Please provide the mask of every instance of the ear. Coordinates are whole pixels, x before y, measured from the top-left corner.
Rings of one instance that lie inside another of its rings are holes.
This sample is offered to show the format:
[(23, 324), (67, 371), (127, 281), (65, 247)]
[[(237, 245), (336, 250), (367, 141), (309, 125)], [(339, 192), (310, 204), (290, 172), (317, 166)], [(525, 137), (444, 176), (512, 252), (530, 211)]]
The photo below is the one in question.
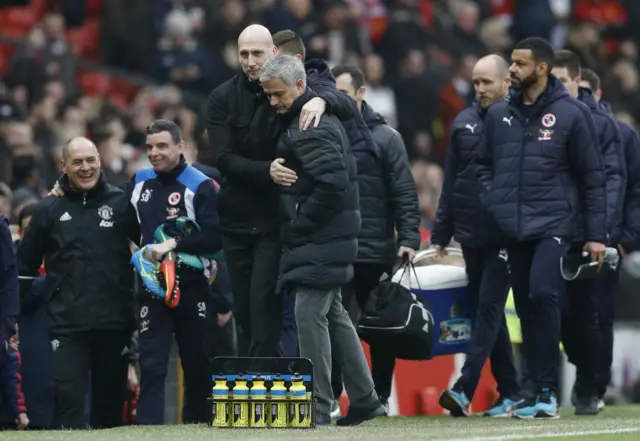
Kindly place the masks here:
[(272, 52), (274, 56), (277, 55), (278, 55), (279, 51), (279, 49), (275, 46), (273, 46)]
[(366, 91), (366, 88), (364, 87), (360, 87), (356, 92), (356, 96), (357, 96), (363, 99), (365, 95)]
[(582, 78), (579, 76), (578, 75), (575, 79), (575, 81), (578, 85), (579, 84), (582, 82)]
[(296, 54), (296, 58), (300, 61), (303, 62), (302, 55), (300, 54)]
[(304, 89), (304, 84), (303, 80), (299, 79), (296, 81), (296, 85), (298, 89)]
[(511, 83), (511, 79), (510, 77), (506, 77), (504, 80), (504, 83), (506, 87), (509, 87)]
[(185, 143), (182, 139), (177, 145), (178, 148), (181, 152), (184, 151), (185, 145)]
[(602, 96), (602, 89), (601, 91), (600, 89), (596, 91), (594, 95), (597, 101), (600, 101)]

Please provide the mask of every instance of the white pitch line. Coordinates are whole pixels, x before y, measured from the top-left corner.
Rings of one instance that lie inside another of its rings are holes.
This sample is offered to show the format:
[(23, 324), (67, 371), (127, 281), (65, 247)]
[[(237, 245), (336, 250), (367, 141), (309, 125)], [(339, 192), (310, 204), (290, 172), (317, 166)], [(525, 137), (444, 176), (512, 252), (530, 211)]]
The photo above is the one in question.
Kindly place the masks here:
[(513, 434), (505, 435), (485, 436), (462, 438), (451, 438), (436, 440), (434, 441), (508, 441), (532, 439), (559, 438), (564, 437), (590, 436), (597, 435), (618, 434), (640, 432), (640, 427), (632, 427), (628, 428), (599, 430), (593, 430), (577, 431), (560, 433), (556, 432), (550, 433), (526, 434)]

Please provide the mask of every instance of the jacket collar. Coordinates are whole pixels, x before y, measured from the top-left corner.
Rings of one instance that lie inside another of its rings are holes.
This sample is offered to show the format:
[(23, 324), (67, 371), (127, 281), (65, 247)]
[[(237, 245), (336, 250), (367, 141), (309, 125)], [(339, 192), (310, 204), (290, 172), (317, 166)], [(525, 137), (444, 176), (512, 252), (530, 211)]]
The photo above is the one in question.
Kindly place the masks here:
[(307, 87), (302, 95), (295, 99), (291, 107), (287, 113), (281, 115), (281, 120), (286, 128), (298, 115), (299, 115), (303, 106), (314, 97), (313, 91)]
[(600, 108), (591, 90), (587, 88), (579, 87), (578, 100), (582, 102), (586, 105), (591, 109), (595, 109)]
[(174, 168), (168, 171), (164, 172), (156, 172), (158, 179), (162, 181), (171, 181), (176, 179), (184, 170), (187, 166), (185, 157), (182, 155), (180, 155), (180, 159), (178, 165)]
[(259, 81), (253, 81), (248, 78), (246, 74), (245, 74), (243, 70), (240, 74), (242, 79), (242, 83), (243, 87), (244, 87), (251, 92), (257, 95), (262, 95), (263, 91)]
[[(103, 192), (107, 189), (108, 185), (104, 171), (100, 169), (100, 176), (97, 183), (95, 187), (94, 187), (86, 193), (86, 197), (89, 198), (95, 197)], [(64, 193), (70, 197), (81, 197), (84, 195), (71, 185), (68, 175), (64, 174), (60, 179), (59, 184)]]

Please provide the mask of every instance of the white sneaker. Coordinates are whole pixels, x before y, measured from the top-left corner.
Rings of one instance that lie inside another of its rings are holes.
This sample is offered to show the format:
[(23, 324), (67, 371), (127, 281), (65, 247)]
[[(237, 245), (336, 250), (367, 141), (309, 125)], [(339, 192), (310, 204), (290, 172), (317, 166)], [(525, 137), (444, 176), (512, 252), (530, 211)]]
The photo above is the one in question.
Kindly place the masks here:
[(338, 401), (334, 401), (330, 415), (332, 420), (333, 419), (334, 419), (342, 417), (342, 415), (340, 407)]
[(597, 404), (597, 408), (599, 412), (603, 410), (605, 407), (605, 403), (603, 399), (599, 399)]

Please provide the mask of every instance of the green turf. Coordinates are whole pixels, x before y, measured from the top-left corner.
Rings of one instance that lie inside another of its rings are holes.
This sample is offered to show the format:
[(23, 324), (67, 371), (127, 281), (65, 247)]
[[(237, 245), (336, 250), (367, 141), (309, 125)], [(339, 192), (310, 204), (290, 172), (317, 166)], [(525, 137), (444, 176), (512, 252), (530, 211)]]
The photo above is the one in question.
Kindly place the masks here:
[[(331, 427), (312, 430), (275, 429), (217, 429), (199, 426), (129, 427), (99, 431), (4, 432), (0, 434), (0, 441), (26, 440), (43, 441), (160, 441), (168, 440), (185, 441), (242, 441), (246, 440), (265, 441), (313, 440), (322, 441), (344, 440), (365, 441), (407, 441), (422, 440), (445, 441), (476, 441), (534, 439), (540, 441), (574, 440), (599, 441), (619, 440), (623, 441), (640, 440), (640, 406), (609, 406), (598, 417), (574, 417), (572, 408), (563, 409), (561, 419), (550, 421), (519, 421), (511, 419), (489, 419), (478, 416), (461, 419), (454, 419), (447, 417), (402, 417), (380, 418), (355, 428), (345, 428)], [(621, 429), (634, 429), (633, 433), (587, 435), (595, 431), (609, 432)], [(555, 434), (568, 434), (572, 432), (584, 432), (568, 436), (549, 436)]]

